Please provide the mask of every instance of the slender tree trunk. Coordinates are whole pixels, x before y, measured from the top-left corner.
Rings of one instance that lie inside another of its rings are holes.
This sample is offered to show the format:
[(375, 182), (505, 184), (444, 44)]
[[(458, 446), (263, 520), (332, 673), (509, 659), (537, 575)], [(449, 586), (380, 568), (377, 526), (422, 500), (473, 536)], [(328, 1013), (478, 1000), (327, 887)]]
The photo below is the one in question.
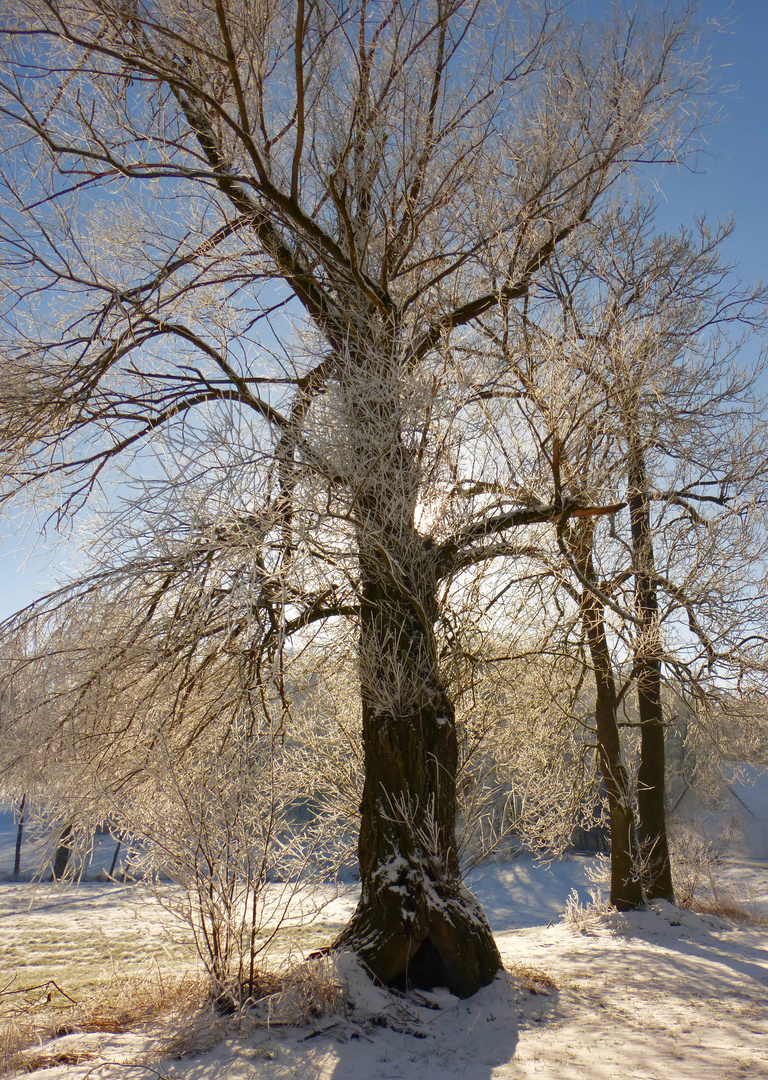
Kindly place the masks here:
[(18, 879), (20, 875), (21, 865), (21, 855), (24, 823), (25, 819), (25, 813), (26, 795), (23, 795), (19, 807), (19, 816), (16, 841), (15, 850), (13, 877)]
[(64, 876), (71, 852), (71, 845), (72, 825), (67, 825), (62, 832), (59, 841), (53, 862), (52, 875), (54, 880), (59, 880)]
[(634, 663), (638, 690), (638, 708), (641, 737), (640, 762), (638, 774), (638, 837), (645, 868), (643, 877), (645, 894), (648, 899), (660, 898), (674, 902), (665, 810), (665, 744), (661, 689), (661, 649), (658, 621), (658, 609), (649, 498), (643, 451), (639, 436), (630, 424), (628, 443), (628, 501), (630, 513), (633, 562), (635, 581), (635, 608), (639, 623)]
[(113, 878), (121, 848), (121, 837), (117, 842), (113, 855), (108, 875), (110, 879)]
[[(607, 794), (610, 818), (611, 844), (611, 880), (610, 903), (620, 910), (632, 910), (643, 905), (643, 893), (637, 870), (635, 824), (631, 793), (627, 774), (622, 761), (616, 688), (605, 627), (603, 605), (596, 595), (585, 590), (582, 595), (581, 610), (582, 624), (587, 641), (594, 671), (596, 694), (595, 712), (599, 760)], [(592, 523), (584, 527), (584, 540), (575, 554), (581, 571), (588, 580), (595, 581), (595, 575), (591, 549)]]

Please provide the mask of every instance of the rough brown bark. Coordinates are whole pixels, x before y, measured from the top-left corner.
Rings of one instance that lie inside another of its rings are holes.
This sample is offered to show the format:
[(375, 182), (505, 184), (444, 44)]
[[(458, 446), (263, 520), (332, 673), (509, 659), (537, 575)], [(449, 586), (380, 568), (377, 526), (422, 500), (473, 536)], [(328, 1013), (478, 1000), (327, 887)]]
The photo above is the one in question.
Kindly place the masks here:
[(638, 833), (642, 852), (647, 865), (644, 875), (644, 889), (647, 899), (660, 898), (675, 902), (667, 835), (664, 793), (665, 761), (665, 740), (660, 688), (660, 672), (658, 663), (653, 660), (645, 660), (642, 671), (638, 672), (638, 700), (641, 729), (641, 754), (638, 775)]
[(642, 445), (633, 425), (629, 425), (628, 452), (628, 501), (630, 513), (633, 564), (635, 579), (635, 610), (639, 622), (634, 662), (638, 691), (638, 709), (641, 735), (640, 764), (638, 772), (638, 837), (644, 865), (643, 880), (646, 899), (659, 898), (675, 902), (667, 834), (665, 803), (665, 750), (663, 714), (661, 696), (661, 647), (658, 623), (658, 599), (655, 583), (654, 556), (647, 479)]
[[(620, 910), (633, 910), (643, 905), (643, 893), (637, 871), (635, 825), (631, 794), (627, 774), (622, 761), (616, 688), (606, 634), (603, 607), (599, 597), (585, 589), (582, 595), (581, 610), (582, 625), (587, 640), (594, 672), (596, 692), (595, 712), (598, 754), (609, 806), (611, 841), (611, 880), (610, 903)], [(575, 552), (581, 573), (590, 581), (596, 581), (591, 548), (593, 524), (582, 526), (582, 536)]]
[(397, 567), (410, 569), (397, 582), (391, 579), (391, 565), (373, 554), (365, 537), (360, 543), (367, 552), (362, 558), (361, 670), (365, 780), (362, 799), (359, 844), (361, 898), (353, 918), (334, 945), (354, 949), (377, 979), (386, 985), (429, 987), (444, 985), (459, 996), (467, 997), (492, 980), (502, 965), (492, 933), (478, 902), (461, 884), (455, 834), (458, 748), (453, 705), (439, 679), (432, 623), (434, 602), (430, 558), (415, 530), (405, 529), (398, 538), (390, 537), (388, 550), (398, 549)]

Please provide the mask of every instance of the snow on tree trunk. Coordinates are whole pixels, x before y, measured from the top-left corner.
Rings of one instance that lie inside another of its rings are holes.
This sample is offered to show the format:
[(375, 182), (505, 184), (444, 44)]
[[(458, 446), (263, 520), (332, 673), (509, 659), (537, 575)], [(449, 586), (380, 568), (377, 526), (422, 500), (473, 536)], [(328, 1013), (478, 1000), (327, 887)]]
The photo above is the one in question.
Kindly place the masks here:
[[(455, 836), (457, 745), (454, 708), (438, 677), (434, 637), (422, 587), (421, 597), (405, 595), (403, 586), (387, 580), (383, 560), (365, 555), (361, 630), (361, 669), (365, 774), (359, 844), (362, 889), (358, 908), (336, 945), (354, 948), (375, 976), (388, 985), (430, 987), (443, 984), (458, 996), (468, 996), (492, 980), (502, 964), (491, 931), (478, 903), (461, 882)], [(411, 532), (412, 549), (422, 551), (422, 570), (429, 560), (416, 533)]]

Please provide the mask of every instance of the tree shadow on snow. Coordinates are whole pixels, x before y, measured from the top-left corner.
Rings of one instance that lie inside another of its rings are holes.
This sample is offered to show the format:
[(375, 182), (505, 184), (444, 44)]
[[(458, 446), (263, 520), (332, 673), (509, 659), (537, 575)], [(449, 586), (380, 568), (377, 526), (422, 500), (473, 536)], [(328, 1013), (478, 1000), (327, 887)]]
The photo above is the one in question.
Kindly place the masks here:
[[(549, 1021), (558, 1014), (558, 995), (555, 987), (526, 968), (512, 974), (505, 971), (473, 997), (461, 1001), (446, 990), (393, 992), (358, 982), (347, 987), (343, 1010), (294, 1023), (258, 1024), (240, 1037), (225, 1042), (181, 1069), (185, 1080), (210, 1080), (213, 1076), (241, 1075), (242, 1068), (263, 1080), (286, 1080), (300, 1076), (320, 1080), (460, 1080), (490, 1080), (496, 1070), (510, 1063), (516, 1054), (520, 1030)], [(168, 1075), (177, 1071), (169, 1062)]]
[(350, 1080), (363, 1076), (368, 1080), (405, 1075), (424, 1080), (460, 1077), (464, 1080), (489, 1080), (495, 1070), (513, 1060), (521, 1026), (542, 1022), (556, 1012), (556, 993), (553, 987), (533, 987), (529, 979), (522, 980), (502, 971), (492, 984), (466, 1000), (457, 999), (443, 989), (428, 993), (416, 991), (393, 998), (402, 1021), (387, 1018), (376, 1031), (367, 1025), (334, 1048), (335, 1063), (323, 1076), (331, 1080)]
[[(757, 984), (768, 990), (768, 937), (764, 935), (762, 944), (740, 942), (733, 936), (725, 943), (721, 938), (699, 929), (694, 936), (683, 931), (677, 938), (664, 940), (665, 945), (676, 950), (681, 956), (695, 961), (697, 970), (701, 971), (702, 963), (706, 966), (715, 965), (723, 970), (723, 978), (732, 980), (735, 988), (743, 985), (744, 979)], [(702, 979), (702, 990), (705, 990), (706, 982)]]
[(738, 996), (768, 993), (768, 935), (763, 931), (745, 929), (742, 934), (736, 925), (728, 925), (713, 917), (654, 902), (656, 909), (646, 913), (635, 913), (620, 930), (621, 936), (638, 945), (641, 940), (654, 948), (647, 958), (647, 965), (641, 964), (643, 981), (647, 984), (655, 975), (667, 993), (677, 994), (682, 998), (704, 1000), (710, 996), (715, 982), (722, 992)]

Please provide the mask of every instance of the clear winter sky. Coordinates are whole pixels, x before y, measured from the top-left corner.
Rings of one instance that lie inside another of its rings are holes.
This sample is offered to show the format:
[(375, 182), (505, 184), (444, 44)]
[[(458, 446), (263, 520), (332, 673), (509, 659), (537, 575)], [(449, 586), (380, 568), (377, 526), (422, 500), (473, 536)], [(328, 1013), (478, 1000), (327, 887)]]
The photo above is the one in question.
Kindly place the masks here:
[[(742, 279), (768, 278), (768, 105), (768, 0), (701, 0), (702, 19), (718, 23), (721, 29), (709, 36), (714, 72), (721, 87), (730, 90), (718, 96), (720, 120), (707, 129), (705, 150), (694, 173), (667, 171), (660, 178), (662, 190), (657, 196), (660, 226), (670, 231), (704, 213), (712, 223), (735, 214), (736, 228), (726, 250), (730, 259), (739, 264)], [(51, 535), (33, 551), (33, 530), (22, 531), (8, 516), (0, 525), (0, 618), (4, 618), (43, 593), (55, 587), (58, 573), (64, 570), (69, 551)]]

